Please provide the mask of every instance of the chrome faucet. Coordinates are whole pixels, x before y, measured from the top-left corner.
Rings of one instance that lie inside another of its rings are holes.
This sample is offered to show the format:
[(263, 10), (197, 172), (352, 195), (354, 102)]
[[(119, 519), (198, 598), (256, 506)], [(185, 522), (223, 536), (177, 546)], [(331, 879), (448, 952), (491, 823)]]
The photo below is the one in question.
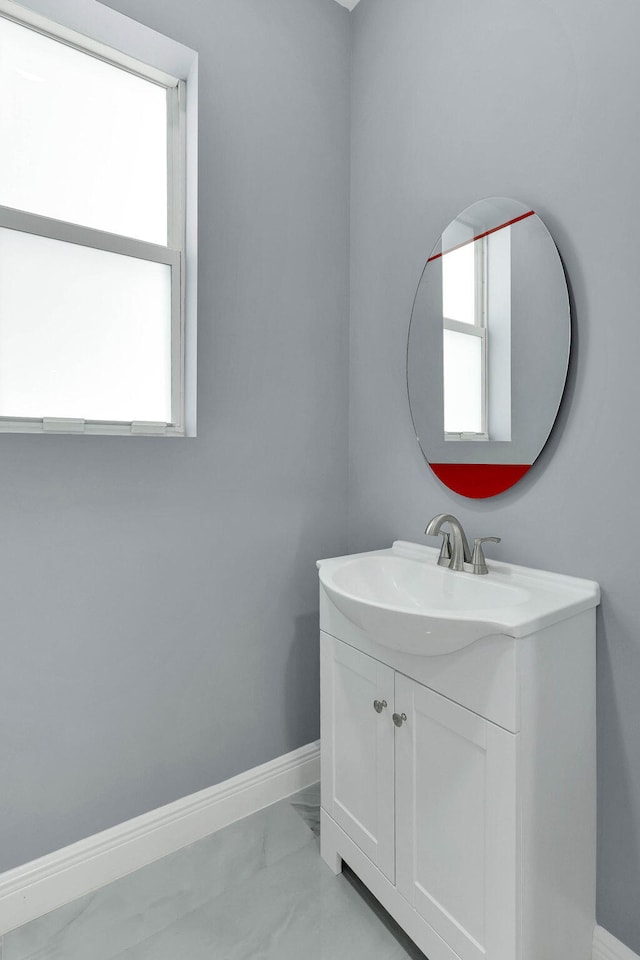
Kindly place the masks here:
[[(459, 520), (451, 514), (441, 514), (436, 516), (430, 521), (425, 530), (425, 534), (431, 536), (441, 535), (443, 539), (438, 564), (460, 572), (468, 572), (479, 575), (488, 573), (482, 545), (485, 541), (501, 542), (501, 538), (496, 537), (476, 538), (474, 542), (474, 548), (472, 554), (464, 530)], [(442, 531), (441, 526), (446, 523), (451, 527), (451, 535), (446, 531)]]
[(425, 530), (425, 534), (429, 536), (435, 536), (441, 533), (441, 526), (445, 523), (449, 524), (452, 534), (452, 545), (448, 533), (442, 533), (443, 543), (438, 563), (457, 571), (464, 571), (464, 562), (471, 563), (471, 553), (466, 535), (459, 520), (450, 514), (441, 514), (436, 516), (430, 521)]

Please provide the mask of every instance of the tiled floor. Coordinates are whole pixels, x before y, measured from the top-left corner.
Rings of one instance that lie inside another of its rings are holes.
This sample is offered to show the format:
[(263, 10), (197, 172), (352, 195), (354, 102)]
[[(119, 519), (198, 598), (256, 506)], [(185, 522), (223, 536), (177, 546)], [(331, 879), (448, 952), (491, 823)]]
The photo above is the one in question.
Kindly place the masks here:
[(315, 786), (274, 805), (102, 889), (6, 935), (0, 947), (0, 960), (404, 960), (424, 960), (423, 956), (349, 871), (335, 878), (319, 856), (319, 788)]

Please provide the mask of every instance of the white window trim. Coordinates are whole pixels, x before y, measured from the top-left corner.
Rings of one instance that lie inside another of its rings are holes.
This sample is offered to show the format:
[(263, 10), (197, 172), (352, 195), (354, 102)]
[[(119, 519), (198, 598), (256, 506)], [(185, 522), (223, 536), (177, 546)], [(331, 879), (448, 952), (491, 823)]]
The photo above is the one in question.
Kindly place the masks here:
[[(195, 51), (93, 0), (30, 0), (29, 8), (10, 0), (0, 0), (0, 14), (25, 24), (166, 86), (173, 95), (169, 97), (169, 188), (172, 192), (168, 208), (176, 213), (168, 226), (168, 246), (164, 247), (0, 206), (0, 226), (154, 261), (169, 264), (172, 271), (172, 317), (180, 319), (172, 324), (172, 417), (176, 426), (144, 422), (125, 423), (46, 418), (39, 420), (16, 418), (0, 418), (0, 432), (196, 436), (197, 256), (197, 126), (198, 56)], [(175, 249), (183, 247), (182, 257)]]

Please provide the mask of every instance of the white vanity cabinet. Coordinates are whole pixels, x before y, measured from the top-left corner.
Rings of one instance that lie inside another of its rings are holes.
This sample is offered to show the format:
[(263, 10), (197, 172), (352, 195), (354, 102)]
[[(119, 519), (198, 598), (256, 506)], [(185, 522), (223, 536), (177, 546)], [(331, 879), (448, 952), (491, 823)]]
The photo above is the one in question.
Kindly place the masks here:
[(322, 780), (321, 853), (336, 874), (345, 860), (430, 960), (590, 960), (595, 918), (595, 609), (587, 610), (524, 637), (490, 636), (453, 653), (437, 656), (416, 656), (382, 645), (344, 616), (321, 586), (321, 712)]

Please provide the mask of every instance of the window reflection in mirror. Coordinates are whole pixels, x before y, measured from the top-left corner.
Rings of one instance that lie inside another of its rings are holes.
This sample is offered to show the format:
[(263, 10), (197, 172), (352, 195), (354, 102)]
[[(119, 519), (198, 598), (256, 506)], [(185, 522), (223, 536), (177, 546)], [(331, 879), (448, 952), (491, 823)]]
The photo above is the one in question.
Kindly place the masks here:
[(444, 440), (511, 440), (511, 349), (510, 336), (511, 314), (511, 223), (505, 223), (479, 234), (470, 226), (456, 219), (443, 233), (441, 258), (442, 272), (444, 426)]

